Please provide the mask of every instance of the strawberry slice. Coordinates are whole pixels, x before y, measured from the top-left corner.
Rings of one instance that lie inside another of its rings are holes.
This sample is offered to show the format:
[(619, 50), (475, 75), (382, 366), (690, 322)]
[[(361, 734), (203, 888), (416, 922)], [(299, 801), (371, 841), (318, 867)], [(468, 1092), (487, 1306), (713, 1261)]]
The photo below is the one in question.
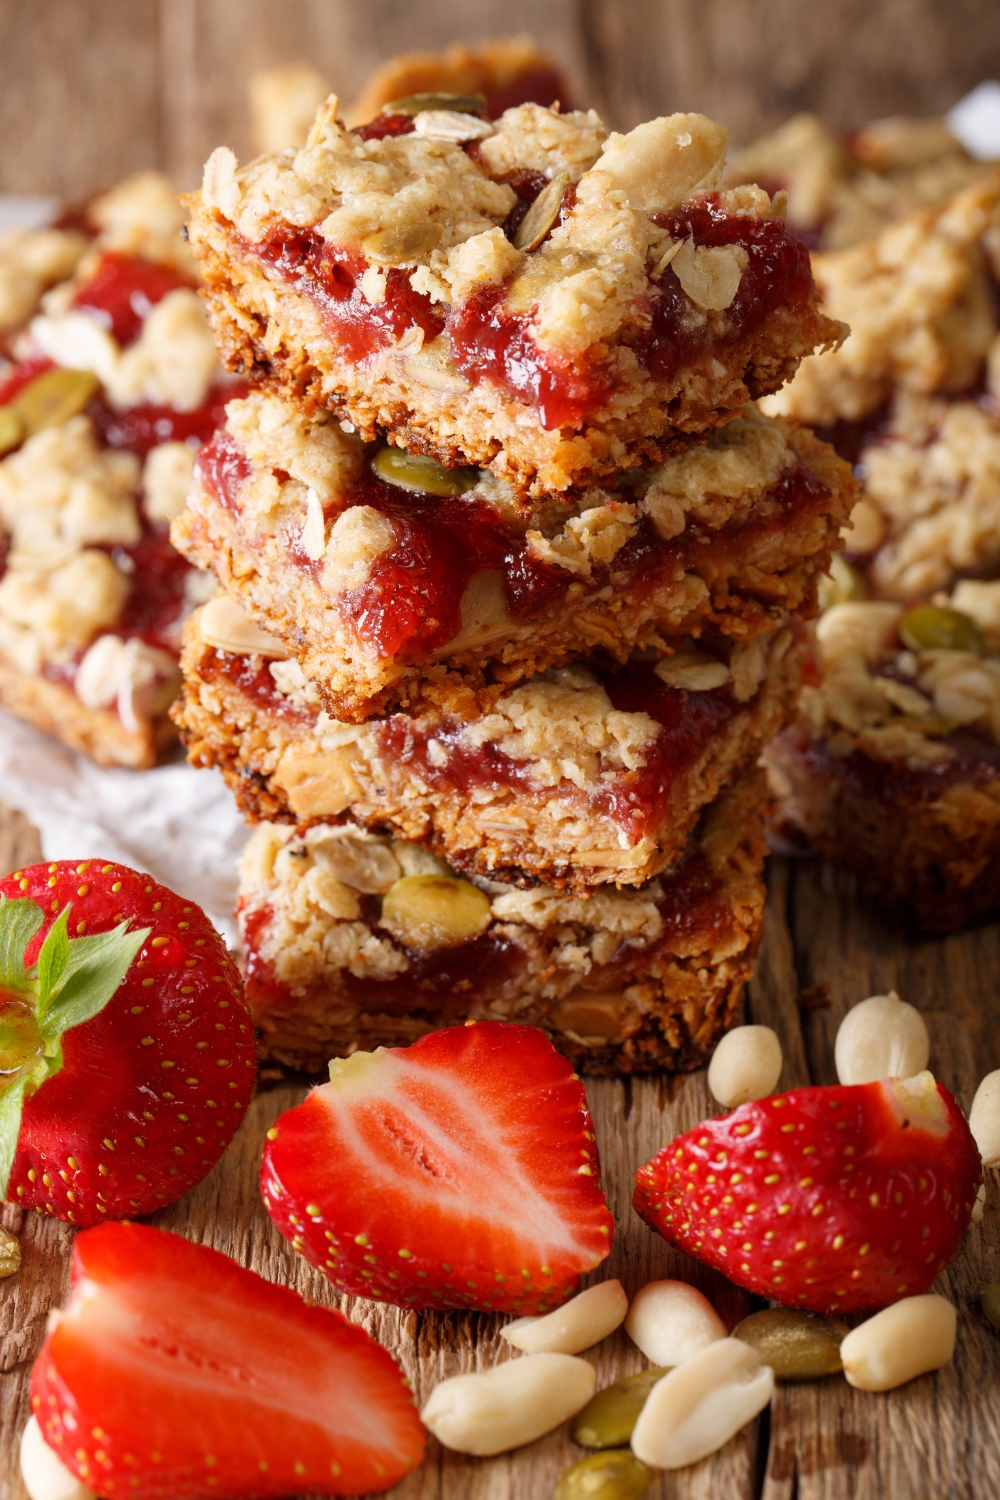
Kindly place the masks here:
[(201, 909), (128, 867), (96, 861), (33, 865), (0, 882), (0, 1197), (83, 1226), (106, 1218), (129, 1217), (163, 1207), (203, 1178), (228, 1146), (249, 1104), (256, 1072), (253, 1031), (238, 972), (218, 933)]
[(149, 1226), (106, 1223), (75, 1238), (71, 1295), (64, 1312), (55, 1314), (31, 1375), (31, 1403), (45, 1440), (72, 1474), (102, 1495), (127, 1495), (137, 1500), (199, 1500), (300, 1494), (357, 1495), (386, 1489), (420, 1462), (425, 1441), (415, 1407), (396, 1362), (360, 1328), (332, 1309), (307, 1304), (295, 1293), (267, 1282), (217, 1251)]
[(852, 1086), (808, 1087), (743, 1105), (722, 1119), (709, 1120), (675, 1139), (637, 1172), (633, 1205), (641, 1217), (669, 1241), (759, 1295), (824, 1313), (870, 1310), (925, 1291), (958, 1251), (968, 1225), (982, 1174), (980, 1156), (968, 1126), (951, 1094), (926, 1072), (911, 1078)]
[(260, 1178), (265, 1205), (283, 1235), (338, 1288), (349, 1293), (414, 1307), (472, 1307), (519, 1313), (545, 1312), (575, 1292), (579, 1276), (595, 1268), (609, 1254), (613, 1225), (598, 1179), (598, 1155), (583, 1084), (541, 1031), (528, 1026), (484, 1021), (436, 1031), (405, 1048), (380, 1049), (330, 1063), (331, 1081), (314, 1089), (304, 1103), (281, 1116), (269, 1135)]

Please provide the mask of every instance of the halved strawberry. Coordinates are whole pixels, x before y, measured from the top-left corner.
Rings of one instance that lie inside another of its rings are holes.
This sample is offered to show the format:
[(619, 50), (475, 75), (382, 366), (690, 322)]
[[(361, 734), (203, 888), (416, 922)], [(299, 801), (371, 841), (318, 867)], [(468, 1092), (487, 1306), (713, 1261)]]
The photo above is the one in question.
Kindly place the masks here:
[(172, 1201), (205, 1176), (226, 1149), (246, 1111), (256, 1074), (253, 1031), (240, 976), (219, 935), (201, 909), (128, 867), (95, 860), (34, 865), (0, 881), (0, 1197), (81, 1225), (153, 1211)]
[(722, 1271), (729, 1279), (760, 1295), (823, 1313), (869, 1310), (925, 1291), (958, 1250), (968, 1226), (983, 1168), (969, 1128), (952, 1095), (927, 1072), (912, 1078), (852, 1086), (808, 1087), (743, 1105), (721, 1119), (708, 1120), (674, 1140), (637, 1173), (633, 1205), (643, 1219), (682, 1250)]
[(381, 1049), (330, 1063), (331, 1081), (314, 1089), (303, 1104), (279, 1117), (265, 1150), (260, 1186), (268, 1212), (292, 1245), (343, 1291), (407, 1306), (461, 1306), (527, 1313), (553, 1308), (572, 1294), (581, 1275), (595, 1268), (609, 1254), (613, 1225), (598, 1179), (598, 1155), (583, 1084), (539, 1029), (513, 1024), (484, 1021), (431, 1032), (408, 1048)]
[(102, 1495), (127, 1495), (137, 1500), (206, 1500), (213, 1496), (357, 1495), (386, 1489), (421, 1461), (425, 1438), (411, 1397), (396, 1362), (361, 1329), (333, 1310), (307, 1304), (294, 1292), (271, 1284), (212, 1249), (144, 1225), (107, 1224), (80, 1234), (74, 1243), (72, 1291), (65, 1311), (55, 1314), (31, 1375), (31, 1404), (45, 1439), (71, 1473)]

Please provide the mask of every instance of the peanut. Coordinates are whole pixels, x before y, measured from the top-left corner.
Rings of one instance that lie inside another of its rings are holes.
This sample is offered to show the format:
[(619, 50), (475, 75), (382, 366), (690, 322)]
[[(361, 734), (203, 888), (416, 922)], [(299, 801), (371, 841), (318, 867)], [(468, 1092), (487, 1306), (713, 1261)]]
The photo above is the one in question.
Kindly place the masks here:
[(676, 1366), (712, 1343), (726, 1338), (726, 1328), (709, 1301), (693, 1286), (678, 1280), (660, 1280), (644, 1285), (633, 1300), (625, 1320), (625, 1331), (646, 1357), (656, 1365)]
[(502, 1337), (513, 1346), (530, 1354), (545, 1352), (576, 1354), (595, 1345), (616, 1329), (623, 1321), (628, 1310), (628, 1300), (619, 1280), (613, 1279), (588, 1288), (554, 1311), (543, 1316), (533, 1316), (517, 1319), (500, 1330)]
[(380, 923), (400, 943), (411, 950), (426, 951), (463, 943), (475, 937), (489, 925), (491, 918), (489, 899), (473, 885), (454, 876), (417, 875), (404, 877), (394, 882), (383, 899)]
[(766, 1097), (773, 1093), (778, 1083), (783, 1063), (781, 1047), (776, 1033), (770, 1027), (755, 1025), (736, 1027), (722, 1038), (712, 1058), (708, 1072), (708, 1086), (713, 1096), (723, 1105), (732, 1108), (744, 1103)]
[(0, 1228), (0, 1280), (14, 1275), (21, 1268), (21, 1251), (20, 1244), (16, 1236), (4, 1229)]
[(632, 1437), (632, 1450), (641, 1461), (655, 1468), (674, 1469), (685, 1467), (718, 1450), (770, 1402), (774, 1389), (774, 1372), (769, 1366), (760, 1364), (756, 1350), (738, 1340), (726, 1337), (702, 1349), (678, 1368), (671, 1371), (654, 1387), (636, 1423)]
[(935, 1293), (905, 1298), (880, 1312), (851, 1331), (841, 1342), (840, 1352), (846, 1378), (856, 1388), (871, 1391), (889, 1391), (923, 1374), (940, 1368), (951, 1360), (954, 1352), (957, 1323), (955, 1308), (945, 1299)]
[(835, 1044), (835, 1063), (838, 1079), (842, 1084), (851, 1085), (880, 1081), (887, 1078), (910, 1078), (926, 1069), (929, 1057), (929, 1038), (922, 1016), (913, 1006), (901, 1001), (895, 990), (886, 995), (872, 996), (850, 1009), (839, 1027)]
[(276, 658), (285, 658), (288, 654), (284, 646), (251, 622), (237, 603), (224, 594), (219, 594), (204, 605), (198, 617), (198, 628), (204, 642), (218, 650), (239, 655), (258, 654)]
[(985, 1168), (1000, 1166), (1000, 1070), (996, 1070), (983, 1078), (976, 1092), (969, 1117), (969, 1126), (980, 1152)]
[(508, 1361), (489, 1370), (452, 1377), (438, 1383), (420, 1414), (422, 1421), (446, 1448), (479, 1456), (490, 1456), (523, 1446), (548, 1433), (584, 1407), (594, 1393), (597, 1372), (584, 1360), (560, 1353), (537, 1353)]
[(83, 1485), (63, 1464), (57, 1455), (45, 1441), (36, 1418), (31, 1415), (23, 1431), (20, 1447), (20, 1469), (25, 1488), (31, 1500), (95, 1500), (94, 1492)]

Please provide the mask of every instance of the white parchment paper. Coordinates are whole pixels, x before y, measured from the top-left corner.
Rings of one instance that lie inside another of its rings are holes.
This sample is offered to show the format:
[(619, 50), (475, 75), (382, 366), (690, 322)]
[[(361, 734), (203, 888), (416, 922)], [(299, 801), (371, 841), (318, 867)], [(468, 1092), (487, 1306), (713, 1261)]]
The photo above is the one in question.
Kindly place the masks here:
[(249, 832), (218, 772), (195, 769), (182, 762), (143, 772), (101, 768), (8, 715), (0, 711), (0, 800), (25, 814), (40, 833), (45, 858), (54, 860), (99, 858), (120, 862), (151, 874), (157, 880), (201, 906), (232, 946), (237, 939), (232, 914), (236, 893), (236, 863)]

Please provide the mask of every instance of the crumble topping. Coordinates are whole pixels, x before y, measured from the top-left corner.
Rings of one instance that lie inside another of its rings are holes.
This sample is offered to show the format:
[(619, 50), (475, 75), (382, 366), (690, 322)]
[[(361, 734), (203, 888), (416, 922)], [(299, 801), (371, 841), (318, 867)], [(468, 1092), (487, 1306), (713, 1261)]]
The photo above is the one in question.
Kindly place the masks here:
[(762, 410), (820, 426), (861, 419), (885, 400), (896, 386), (917, 392), (958, 391), (974, 384), (997, 330), (989, 273), (995, 270), (1000, 229), (1000, 181), (989, 181), (964, 191), (939, 210), (922, 212), (884, 230), (877, 238), (843, 251), (813, 256), (813, 271), (826, 313), (849, 324), (851, 333), (838, 351), (806, 357), (789, 386), (762, 401)]
[(880, 601), (856, 601), (835, 605), (820, 618), (816, 632), (823, 672), (821, 685), (802, 689), (799, 708), (813, 736), (825, 735), (832, 753), (847, 755), (856, 747), (876, 759), (903, 759), (918, 764), (950, 759), (954, 754), (944, 738), (957, 729), (977, 729), (1000, 743), (1000, 638), (988, 636), (1000, 614), (1000, 582), (963, 585), (948, 602), (985, 624), (984, 654), (969, 650), (935, 648), (915, 651), (901, 646), (896, 630), (906, 610), (901, 605)]
[(253, 464), (281, 469), (325, 499), (335, 495), (360, 471), (363, 449), (359, 440), (343, 432), (339, 424), (321, 410), (307, 416), (298, 406), (274, 396), (254, 393), (247, 397), (230, 401), (226, 407), (226, 425)]
[(30, 336), (38, 349), (62, 367), (91, 370), (100, 380), (113, 407), (122, 412), (142, 403), (173, 407), (177, 411), (192, 411), (202, 405), (221, 371), (212, 337), (198, 293), (188, 288), (175, 288), (154, 305), (145, 318), (139, 338), (125, 350), (97, 320), (83, 311), (46, 312), (31, 321)]
[(879, 594), (892, 598), (918, 597), (951, 585), (959, 572), (983, 572), (1000, 561), (1000, 419), (974, 400), (948, 401), (903, 392), (894, 404), (889, 431), (859, 456), (865, 475), (866, 504), (874, 514), (868, 516), (867, 536), (852, 534), (846, 545), (858, 553), (871, 552), (870, 571)]
[(733, 502), (742, 502), (740, 510), (749, 509), (760, 495), (775, 484), (783, 472), (797, 463), (796, 456), (780, 428), (764, 420), (753, 408), (747, 408), (741, 417), (713, 434), (705, 445), (668, 459), (655, 473), (642, 501), (642, 509), (650, 516), (664, 541), (683, 533), (689, 517), (714, 528), (733, 518)]
[[(87, 216), (99, 231), (94, 250), (94, 259), (101, 250), (109, 250), (167, 264), (195, 280), (197, 273), (194, 259), (181, 234), (186, 215), (174, 186), (166, 176), (155, 171), (145, 171), (134, 175), (92, 201), (87, 207)], [(90, 256), (81, 268), (81, 276), (86, 274), (90, 261)]]
[(0, 649), (22, 673), (37, 674), (46, 662), (66, 662), (90, 642), (96, 631), (110, 627), (118, 619), (129, 589), (128, 582), (105, 551), (84, 549), (64, 563), (44, 572), (10, 568), (0, 582)]
[(184, 510), (192, 476), (195, 456), (194, 450), (183, 442), (171, 441), (151, 447), (144, 464), (142, 477), (143, 507), (148, 520), (153, 524), (171, 521)]
[(0, 334), (11, 333), (26, 323), (35, 311), (46, 288), (71, 276), (91, 243), (87, 237), (77, 232), (54, 229), (40, 229), (32, 231), (10, 231), (0, 236)]
[(478, 148), (479, 157), (493, 177), (502, 178), (522, 171), (535, 171), (550, 179), (565, 170), (574, 184), (595, 165), (610, 134), (595, 110), (562, 112), (535, 104), (528, 103), (506, 110), (492, 133)]
[(176, 694), (180, 679), (177, 663), (172, 656), (136, 637), (124, 640), (116, 635), (101, 635), (84, 654), (74, 680), (74, 690), (83, 703), (94, 709), (115, 707), (125, 730), (135, 733), (169, 706)]

